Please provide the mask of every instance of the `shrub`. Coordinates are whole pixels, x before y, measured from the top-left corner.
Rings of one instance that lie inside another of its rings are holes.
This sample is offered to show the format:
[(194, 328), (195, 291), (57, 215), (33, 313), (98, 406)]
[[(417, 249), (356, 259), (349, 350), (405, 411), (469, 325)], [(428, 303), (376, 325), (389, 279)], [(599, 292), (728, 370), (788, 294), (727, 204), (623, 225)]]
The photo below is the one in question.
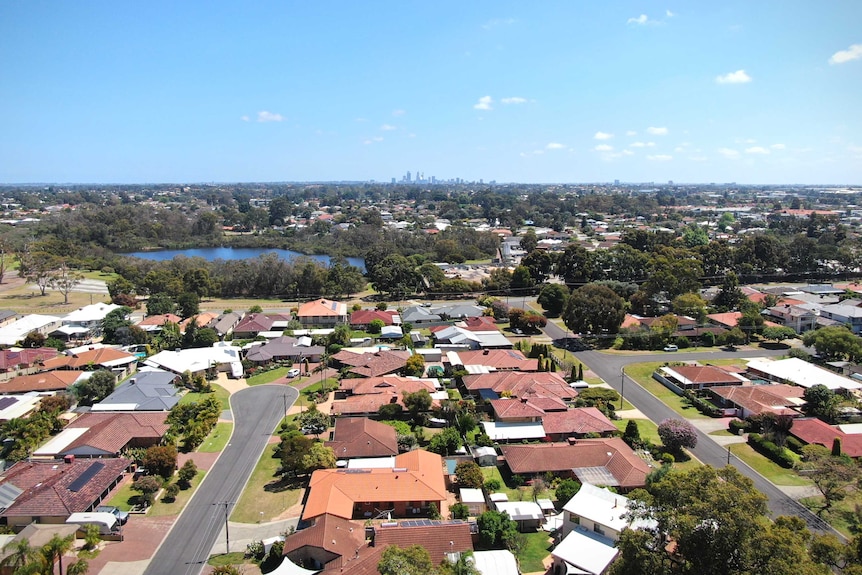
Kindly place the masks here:
[(665, 447), (672, 452), (678, 452), (683, 448), (694, 448), (697, 444), (697, 438), (696, 431), (690, 423), (684, 420), (674, 419), (665, 419), (658, 427), (658, 433)]
[(466, 520), (469, 516), (469, 510), (466, 504), (461, 503), (457, 503), (450, 506), (450, 510), (454, 519)]
[(742, 431), (744, 433), (749, 428), (749, 424), (747, 422), (737, 419), (733, 419), (729, 422), (728, 427), (729, 431), (735, 435), (739, 435)]
[(691, 347), (691, 343), (688, 337), (684, 336), (680, 336), (675, 339), (675, 344), (681, 349), (685, 349)]
[(456, 465), (455, 474), (457, 476), (458, 484), (464, 487), (475, 488), (480, 488), (483, 483), (483, 475), (481, 470), (475, 462), (471, 461), (462, 461)]
[(765, 439), (764, 437), (756, 433), (751, 433), (748, 437), (748, 444), (757, 451), (772, 460), (779, 465), (785, 468), (793, 468), (795, 461), (787, 449), (780, 447), (774, 443)]
[(786, 447), (797, 453), (801, 453), (803, 448), (806, 444), (801, 441), (793, 436), (786, 436), (785, 443)]
[(663, 453), (661, 457), (661, 463), (664, 465), (672, 465), (675, 461), (675, 457), (670, 453)]
[(265, 552), (265, 547), (263, 542), (259, 540), (255, 540), (248, 544), (246, 549), (245, 556), (259, 561), (264, 558)]
[(180, 491), (180, 486), (176, 483), (172, 483), (165, 487), (164, 493), (164, 497), (163, 499), (167, 502), (171, 502), (175, 501)]
[(515, 487), (519, 487), (523, 486), (525, 482), (524, 478), (520, 475), (515, 474), (517, 475), (512, 475), (511, 480), (512, 485)]
[(485, 480), (484, 487), (487, 491), (491, 492), (499, 490), (501, 487), (501, 482), (495, 478)]

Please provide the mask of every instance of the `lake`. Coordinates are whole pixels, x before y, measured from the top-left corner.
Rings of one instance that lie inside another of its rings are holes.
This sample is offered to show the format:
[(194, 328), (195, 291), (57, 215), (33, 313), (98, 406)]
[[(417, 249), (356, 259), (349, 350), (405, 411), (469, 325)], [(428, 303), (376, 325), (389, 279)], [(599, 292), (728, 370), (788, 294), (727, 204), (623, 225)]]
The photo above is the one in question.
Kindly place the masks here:
[[(291, 250), (266, 248), (248, 248), (214, 247), (212, 248), (200, 248), (177, 250), (162, 250), (127, 253), (123, 255), (158, 261), (170, 260), (177, 256), (194, 257), (200, 257), (206, 260), (211, 261), (219, 259), (224, 260), (230, 260), (253, 259), (267, 253), (275, 253), (281, 258), (288, 261), (301, 257), (307, 257), (328, 266), (331, 257), (324, 255), (306, 255)], [(357, 267), (365, 273), (364, 259), (360, 258), (347, 257), (349, 264)]]

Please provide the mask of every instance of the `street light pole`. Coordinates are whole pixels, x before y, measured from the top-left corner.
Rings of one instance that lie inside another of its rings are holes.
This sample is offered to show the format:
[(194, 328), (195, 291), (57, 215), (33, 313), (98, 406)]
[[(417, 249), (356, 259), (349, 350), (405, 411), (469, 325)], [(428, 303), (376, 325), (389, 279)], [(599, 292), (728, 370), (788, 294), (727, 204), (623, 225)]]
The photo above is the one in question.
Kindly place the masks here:
[(620, 372), (621, 370), (621, 391), (620, 393), (621, 397), (620, 410), (623, 410), (624, 400), (624, 387), (625, 377), (624, 368), (621, 367)]

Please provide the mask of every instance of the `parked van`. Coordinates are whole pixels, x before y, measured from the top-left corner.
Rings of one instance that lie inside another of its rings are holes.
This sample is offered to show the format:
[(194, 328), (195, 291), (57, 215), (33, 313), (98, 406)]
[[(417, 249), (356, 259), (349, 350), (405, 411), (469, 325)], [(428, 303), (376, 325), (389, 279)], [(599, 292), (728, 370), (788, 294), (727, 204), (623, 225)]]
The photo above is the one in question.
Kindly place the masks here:
[(78, 525), (80, 530), (85, 530), (87, 525), (98, 525), (100, 535), (108, 535), (116, 532), (119, 528), (118, 519), (113, 513), (107, 512), (85, 512), (83, 513), (74, 513), (69, 516), (65, 523)]

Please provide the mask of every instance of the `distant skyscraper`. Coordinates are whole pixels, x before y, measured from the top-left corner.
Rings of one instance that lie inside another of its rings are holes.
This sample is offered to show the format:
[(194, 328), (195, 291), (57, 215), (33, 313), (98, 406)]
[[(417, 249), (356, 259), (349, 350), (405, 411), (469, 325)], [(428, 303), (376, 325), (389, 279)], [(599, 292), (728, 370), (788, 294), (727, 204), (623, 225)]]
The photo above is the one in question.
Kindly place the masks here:
[(615, 179), (614, 181), (614, 185), (619, 185), (620, 181), (619, 179)]
[(409, 171), (407, 171), (406, 176), (406, 182), (411, 182), (411, 172)]

